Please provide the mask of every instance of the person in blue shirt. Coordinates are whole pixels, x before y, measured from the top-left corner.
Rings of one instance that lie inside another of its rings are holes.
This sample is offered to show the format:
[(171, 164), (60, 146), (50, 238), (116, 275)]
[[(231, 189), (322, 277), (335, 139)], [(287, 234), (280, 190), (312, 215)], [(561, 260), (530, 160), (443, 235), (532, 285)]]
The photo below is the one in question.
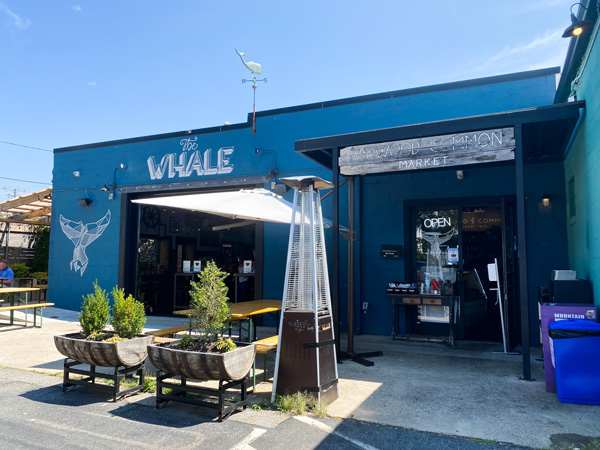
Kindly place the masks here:
[(1, 260), (0, 263), (0, 279), (4, 279), (5, 280), (0, 280), (3, 284), (4, 287), (11, 287), (13, 283), (14, 279), (14, 275), (12, 270), (9, 268), (7, 263), (5, 260)]

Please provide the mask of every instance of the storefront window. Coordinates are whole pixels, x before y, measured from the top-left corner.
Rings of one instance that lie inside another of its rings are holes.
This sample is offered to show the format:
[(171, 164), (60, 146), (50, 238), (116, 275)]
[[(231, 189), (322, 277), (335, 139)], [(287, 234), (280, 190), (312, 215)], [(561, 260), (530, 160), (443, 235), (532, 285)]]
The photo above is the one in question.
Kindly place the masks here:
[[(456, 276), (459, 259), (458, 246), (458, 210), (418, 210), (416, 217), (416, 264), (417, 270), (416, 277), (422, 294), (442, 295), (452, 291), (456, 280)], [(449, 322), (449, 308), (444, 306), (428, 305), (419, 306), (418, 320), (422, 322)]]
[(453, 284), (456, 280), (456, 268), (459, 262), (458, 247), (458, 210), (423, 210), (417, 211), (416, 224), (416, 252), (417, 282), (425, 283), (425, 287), (430, 286), (434, 279), (440, 286), (447, 281)]

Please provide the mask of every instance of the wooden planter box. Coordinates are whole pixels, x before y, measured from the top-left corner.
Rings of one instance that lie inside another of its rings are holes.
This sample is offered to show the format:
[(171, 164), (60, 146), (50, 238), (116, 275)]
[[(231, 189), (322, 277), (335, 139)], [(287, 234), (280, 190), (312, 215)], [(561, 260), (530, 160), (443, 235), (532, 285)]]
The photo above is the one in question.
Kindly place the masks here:
[(238, 349), (225, 353), (204, 353), (178, 349), (170, 346), (170, 343), (162, 343), (149, 346), (148, 355), (153, 365), (160, 370), (172, 375), (176, 375), (197, 380), (231, 380), (235, 381), (243, 379), (248, 373), (253, 363), (256, 350), (255, 344), (237, 343)]
[(154, 336), (148, 335), (140, 335), (132, 339), (116, 342), (105, 342), (91, 341), (79, 338), (80, 333), (72, 333), (70, 334), (54, 336), (55, 345), (59, 352), (68, 358), (93, 366), (112, 367), (130, 367), (138, 365), (146, 359), (148, 346), (152, 344), (154, 340)]

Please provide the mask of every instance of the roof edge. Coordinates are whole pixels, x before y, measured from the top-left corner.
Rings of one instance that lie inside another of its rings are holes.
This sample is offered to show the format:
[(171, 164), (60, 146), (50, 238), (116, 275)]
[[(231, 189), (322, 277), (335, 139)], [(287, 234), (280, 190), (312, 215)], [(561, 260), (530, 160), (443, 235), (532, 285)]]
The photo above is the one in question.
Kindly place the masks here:
[[(560, 73), (560, 67), (546, 68), (508, 74), (459, 81), (373, 94), (301, 105), (256, 112), (256, 117), (264, 117), (333, 107), (357, 103), (361, 103), (408, 96), (500, 83), (552, 75)], [(119, 145), (131, 144), (155, 140), (184, 137), (191, 135), (205, 134), (250, 128), (252, 124), (252, 113), (248, 113), (248, 118), (246, 122), (212, 127), (136, 137), (58, 148), (54, 149), (54, 154)]]
[[(262, 117), (316, 109), (320, 109), (356, 103), (360, 103), (395, 98), (451, 90), (501, 83), (531, 78), (560, 74), (560, 66), (547, 68), (513, 73), (446, 83), (386, 92), (321, 102), (256, 112), (256, 117)], [(249, 113), (249, 119), (253, 115)]]

